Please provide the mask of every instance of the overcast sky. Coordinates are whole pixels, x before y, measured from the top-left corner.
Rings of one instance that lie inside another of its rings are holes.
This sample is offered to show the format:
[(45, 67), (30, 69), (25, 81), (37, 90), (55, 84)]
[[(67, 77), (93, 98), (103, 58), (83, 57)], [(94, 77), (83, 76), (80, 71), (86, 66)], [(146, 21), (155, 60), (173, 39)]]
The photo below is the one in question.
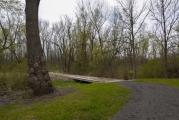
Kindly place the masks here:
[[(77, 4), (77, 1), (81, 1), (79, 0), (41, 0), (39, 12), (39, 16), (41, 20), (42, 19), (49, 21), (51, 23), (59, 21), (60, 17), (64, 15), (68, 15), (68, 16), (72, 17), (74, 16), (75, 8)], [(117, 4), (116, 0), (92, 0), (95, 1), (103, 1), (107, 4), (108, 4), (109, 8), (111, 5), (111, 7), (117, 5)], [(139, 4), (137, 4), (137, 8), (139, 8), (140, 9), (144, 1), (147, 1), (145, 0), (137, 0), (135, 1)], [(24, 3), (25, 3), (25, 0), (20, 0)]]
[[(61, 16), (66, 15), (73, 16), (74, 14), (75, 7), (76, 5), (76, 1), (79, 1), (77, 0), (41, 0), (39, 14), (41, 19), (43, 19), (47, 20), (51, 22), (55, 22), (58, 21)], [(110, 6), (114, 6), (116, 4), (116, 0), (103, 0)]]

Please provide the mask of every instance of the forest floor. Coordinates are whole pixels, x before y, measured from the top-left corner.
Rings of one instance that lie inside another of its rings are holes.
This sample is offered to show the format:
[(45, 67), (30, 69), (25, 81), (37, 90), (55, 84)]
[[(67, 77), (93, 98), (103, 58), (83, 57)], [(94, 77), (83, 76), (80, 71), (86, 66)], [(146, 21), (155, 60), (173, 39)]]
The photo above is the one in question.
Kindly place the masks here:
[(179, 80), (164, 80), (160, 79), (156, 80), (149, 79), (147, 80), (139, 80), (136, 82), (124, 82), (120, 83), (128, 88), (132, 91), (132, 95), (128, 103), (116, 114), (112, 120), (179, 120), (179, 89), (176, 87), (179, 87)]

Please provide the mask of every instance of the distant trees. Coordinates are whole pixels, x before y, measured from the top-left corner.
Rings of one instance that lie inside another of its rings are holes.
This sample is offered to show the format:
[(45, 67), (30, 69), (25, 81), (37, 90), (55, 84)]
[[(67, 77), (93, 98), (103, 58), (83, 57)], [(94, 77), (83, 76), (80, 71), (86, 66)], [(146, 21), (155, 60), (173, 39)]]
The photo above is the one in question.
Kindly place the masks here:
[(28, 61), (28, 65), (29, 69), (28, 74), (28, 84), (29, 86), (32, 90), (34, 95), (41, 95), (53, 92), (52, 82), (51, 82), (46, 66), (44, 55), (44, 53), (41, 45), (39, 33), (38, 18), (38, 10), (40, 2), (40, 0), (30, 0), (32, 1), (26, 0), (26, 7), (25, 11), (26, 15), (26, 33), (27, 43)]
[(72, 62), (74, 59), (74, 50), (75, 40), (71, 40), (74, 39), (73, 26), (72, 21), (69, 17), (65, 16), (66, 17), (62, 18), (60, 22), (53, 24), (52, 30), (53, 34), (51, 44), (53, 45), (54, 53), (55, 57), (54, 55), (53, 58), (56, 58), (57, 62), (56, 60), (54, 63), (58, 64), (61, 69), (65, 72), (69, 72), (71, 68)]
[[(53, 60), (58, 59), (60, 68), (65, 72), (68, 72), (80, 74), (90, 74), (104, 76), (116, 76), (116, 75), (121, 77), (125, 76), (129, 76), (132, 78), (136, 78), (138, 74), (139, 67), (143, 64), (147, 63), (148, 60), (160, 58), (162, 55), (160, 44), (157, 38), (159, 29), (152, 29), (153, 33), (146, 31), (146, 25), (145, 21), (149, 14), (149, 13), (153, 14), (149, 4), (146, 0), (141, 8), (141, 9), (136, 8), (137, 4), (137, 0), (118, 1), (119, 5), (109, 10), (103, 7), (104, 3), (88, 1), (85, 0), (78, 3), (77, 8), (75, 19), (72, 20), (67, 17), (62, 18), (59, 22), (53, 25), (52, 32), (52, 39), (50, 40), (51, 46), (51, 52)], [(170, 33), (174, 35), (174, 32)]]
[[(15, 60), (19, 62), (20, 62), (21, 55), (19, 54), (20, 50), (19, 48), (17, 51), (16, 47), (17, 45), (20, 49), (20, 46), (18, 46), (24, 42), (24, 34), (23, 30), (24, 24), (24, 17), (22, 4), (17, 0), (13, 1), (4, 1), (4, 0), (0, 2), (0, 18), (1, 16), (0, 23), (0, 51), (1, 61), (3, 61), (3, 59), (9, 60), (11, 61)], [(6, 56), (5, 54), (6, 52)], [(8, 54), (10, 55), (7, 55)]]

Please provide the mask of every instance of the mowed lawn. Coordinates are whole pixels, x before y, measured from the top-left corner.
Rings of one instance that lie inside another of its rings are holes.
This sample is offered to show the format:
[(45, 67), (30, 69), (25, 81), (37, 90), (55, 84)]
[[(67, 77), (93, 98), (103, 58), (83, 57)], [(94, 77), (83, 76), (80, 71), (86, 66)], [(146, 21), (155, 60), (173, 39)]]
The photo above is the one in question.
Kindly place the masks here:
[(136, 80), (136, 82), (145, 83), (154, 84), (165, 85), (170, 87), (179, 88), (179, 79), (138, 79), (140, 80)]
[(30, 103), (26, 105), (23, 103), (19, 104), (7, 105), (0, 106), (0, 120), (107, 120), (111, 118), (114, 114), (118, 112), (123, 105), (128, 101), (128, 97), (130, 93), (129, 89), (124, 88), (118, 84), (103, 84), (99, 83), (95, 84), (85, 84), (73, 82), (55, 81), (54, 84), (57, 88), (73, 88), (76, 90), (75, 91), (64, 96), (60, 96), (47, 100)]

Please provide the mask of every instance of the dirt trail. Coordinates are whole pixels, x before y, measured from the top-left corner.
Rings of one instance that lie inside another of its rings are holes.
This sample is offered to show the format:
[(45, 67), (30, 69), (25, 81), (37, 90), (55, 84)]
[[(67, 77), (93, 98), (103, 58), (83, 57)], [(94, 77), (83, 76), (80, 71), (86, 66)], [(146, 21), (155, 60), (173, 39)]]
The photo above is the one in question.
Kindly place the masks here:
[(122, 84), (133, 91), (133, 93), (130, 100), (119, 113), (116, 114), (112, 120), (179, 120), (179, 89), (176, 89), (160, 85), (155, 85), (143, 84), (132, 82), (123, 82), (119, 84)]

